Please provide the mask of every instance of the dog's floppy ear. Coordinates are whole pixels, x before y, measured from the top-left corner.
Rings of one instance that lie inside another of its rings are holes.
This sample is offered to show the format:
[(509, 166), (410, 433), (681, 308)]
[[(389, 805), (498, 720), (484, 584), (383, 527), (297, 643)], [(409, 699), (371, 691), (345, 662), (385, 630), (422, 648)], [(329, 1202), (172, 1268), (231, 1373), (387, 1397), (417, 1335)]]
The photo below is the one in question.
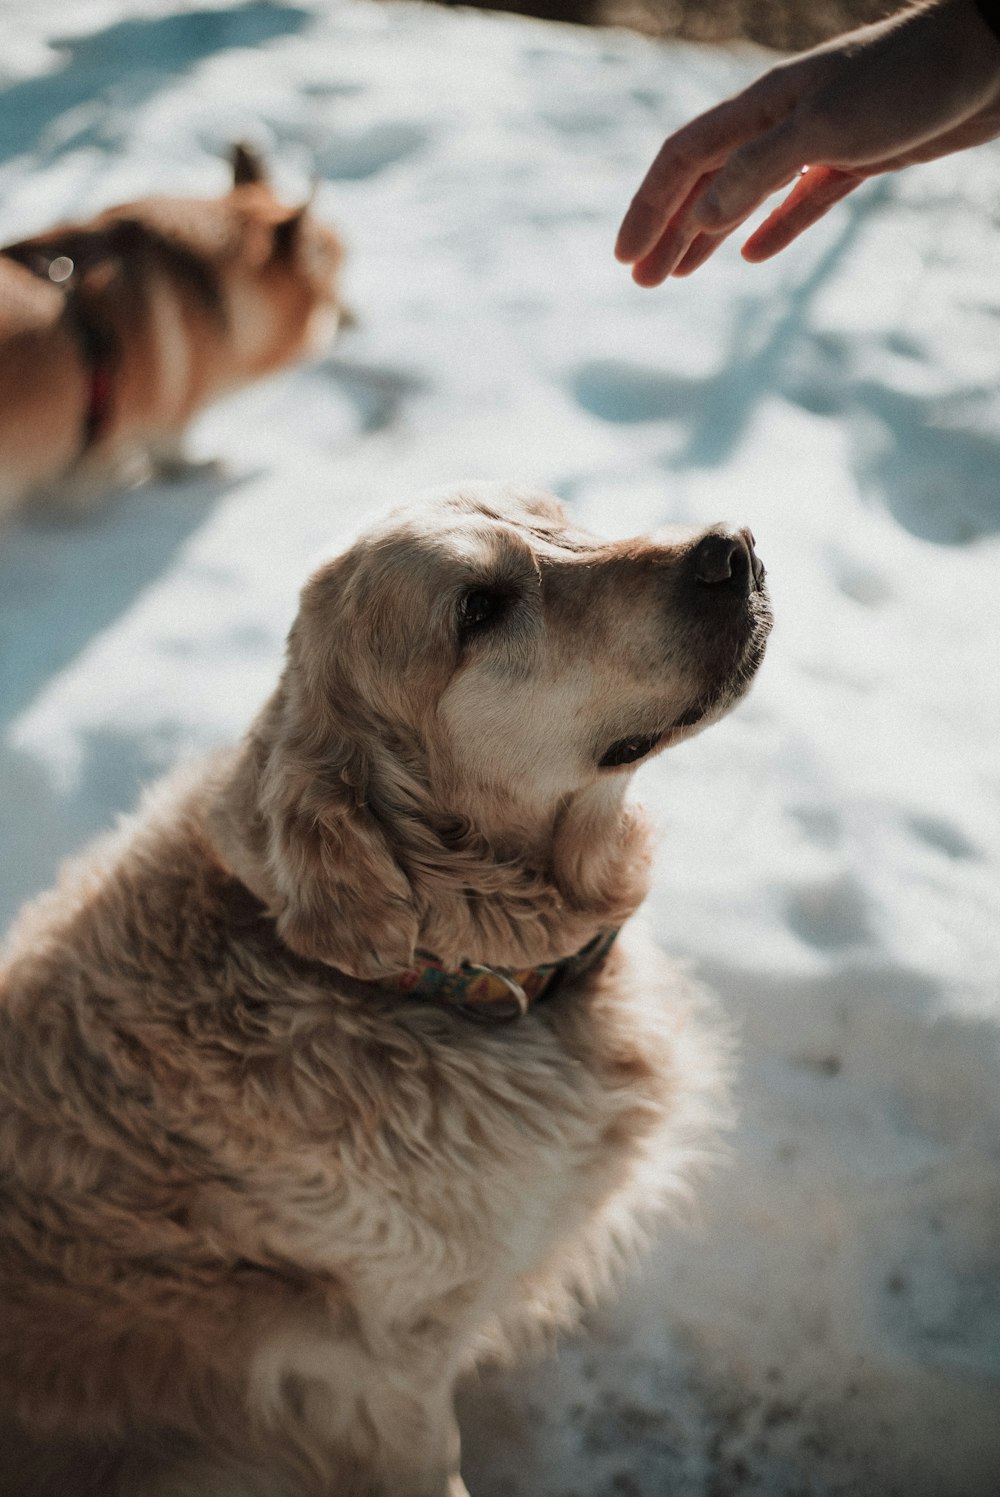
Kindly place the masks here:
[(257, 184), (266, 184), (268, 180), (267, 171), (262, 159), (254, 150), (245, 143), (239, 141), (232, 150), (233, 187)]
[(371, 769), (362, 750), (342, 734), (303, 726), (292, 682), (281, 686), (255, 726), (216, 805), (211, 828), (224, 858), (239, 878), (270, 907), (280, 938), (299, 955), (328, 963), (358, 978), (371, 979), (404, 970), (412, 961), (419, 926), (409, 879), (394, 855), (387, 831), (372, 803)]

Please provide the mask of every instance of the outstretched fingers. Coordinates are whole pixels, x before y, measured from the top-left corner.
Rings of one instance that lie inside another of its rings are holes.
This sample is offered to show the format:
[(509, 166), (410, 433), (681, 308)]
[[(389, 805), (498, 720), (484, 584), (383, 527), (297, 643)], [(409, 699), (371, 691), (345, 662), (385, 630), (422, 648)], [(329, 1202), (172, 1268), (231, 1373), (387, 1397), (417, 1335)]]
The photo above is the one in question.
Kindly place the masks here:
[(686, 276), (705, 262), (734, 230), (775, 190), (783, 187), (800, 174), (795, 170), (757, 190), (753, 196), (743, 196), (737, 215), (716, 227), (714, 211), (704, 205), (713, 201), (713, 179), (723, 173), (711, 173), (700, 179), (652, 249), (633, 266), (633, 279), (641, 286), (650, 287), (660, 284), (670, 275)]
[(648, 256), (680, 209), (686, 205), (698, 183), (704, 183), (728, 159), (731, 153), (773, 123), (772, 104), (767, 108), (760, 100), (765, 91), (762, 82), (708, 111), (665, 140), (634, 197), (620, 227), (615, 252), (620, 262), (633, 264)]
[(641, 286), (654, 287), (673, 274), (688, 274), (705, 260), (768, 196), (794, 180), (809, 157), (808, 130), (797, 111), (788, 78), (777, 69), (735, 99), (725, 102), (667, 140), (653, 163), (623, 220), (615, 250), (618, 259), (633, 266), (633, 278)]

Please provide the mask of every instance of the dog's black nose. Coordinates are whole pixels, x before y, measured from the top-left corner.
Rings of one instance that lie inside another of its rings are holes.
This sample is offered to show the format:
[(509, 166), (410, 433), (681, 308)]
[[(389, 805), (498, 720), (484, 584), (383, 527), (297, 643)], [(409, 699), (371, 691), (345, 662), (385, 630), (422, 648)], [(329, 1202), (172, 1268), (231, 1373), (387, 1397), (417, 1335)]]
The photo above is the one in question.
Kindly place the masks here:
[(713, 531), (702, 538), (693, 549), (692, 556), (695, 580), (700, 583), (713, 586), (724, 584), (744, 590), (754, 586), (763, 579), (764, 568), (754, 549), (754, 536), (745, 528), (737, 532)]

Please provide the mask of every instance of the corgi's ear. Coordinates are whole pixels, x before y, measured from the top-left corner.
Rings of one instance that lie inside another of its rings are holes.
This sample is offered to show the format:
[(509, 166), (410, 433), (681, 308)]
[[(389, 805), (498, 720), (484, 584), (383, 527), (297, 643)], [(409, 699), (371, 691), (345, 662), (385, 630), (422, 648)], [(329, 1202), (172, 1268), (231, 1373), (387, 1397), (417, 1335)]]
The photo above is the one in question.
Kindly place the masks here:
[(307, 203), (276, 224), (273, 231), (272, 260), (280, 262), (293, 261), (301, 245), (304, 223), (309, 210), (309, 203)]
[(233, 187), (257, 184), (267, 184), (268, 176), (266, 168), (260, 156), (245, 143), (239, 142), (234, 146), (232, 154), (233, 180)]

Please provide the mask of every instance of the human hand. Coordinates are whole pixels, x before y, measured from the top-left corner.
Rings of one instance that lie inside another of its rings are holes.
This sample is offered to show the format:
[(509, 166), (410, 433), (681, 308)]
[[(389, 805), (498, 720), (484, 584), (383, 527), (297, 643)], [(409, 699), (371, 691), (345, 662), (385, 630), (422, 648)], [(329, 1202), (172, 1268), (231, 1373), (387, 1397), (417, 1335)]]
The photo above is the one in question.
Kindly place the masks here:
[(940, 0), (851, 32), (778, 65), (744, 91), (699, 117), (665, 140), (625, 215), (614, 251), (640, 286), (653, 287), (672, 275), (690, 275), (772, 193), (795, 181), (792, 191), (743, 245), (743, 257), (756, 263), (774, 255), (868, 177), (957, 151), (1000, 135), (1000, 43), (971, 0)]

